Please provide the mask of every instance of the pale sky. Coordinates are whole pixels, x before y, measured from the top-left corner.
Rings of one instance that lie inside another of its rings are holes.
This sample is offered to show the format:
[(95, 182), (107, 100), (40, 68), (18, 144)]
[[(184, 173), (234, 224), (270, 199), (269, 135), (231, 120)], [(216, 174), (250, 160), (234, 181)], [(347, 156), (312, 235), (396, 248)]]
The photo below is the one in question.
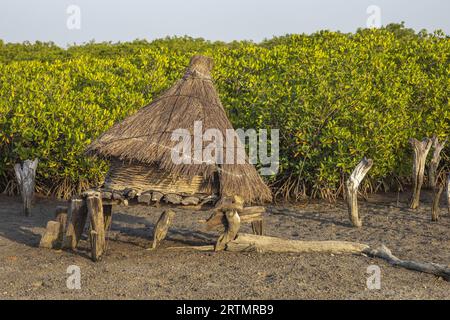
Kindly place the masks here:
[[(257, 42), (275, 35), (283, 35), (289, 33), (310, 33), (324, 29), (352, 32), (361, 27), (365, 27), (369, 16), (366, 9), (373, 4), (380, 8), (381, 24), (405, 21), (407, 26), (419, 30), (425, 28), (430, 31), (441, 29), (450, 35), (450, 0), (252, 0), (0, 0), (0, 38), (8, 42), (37, 41), (52, 41), (63, 46), (74, 42), (81, 43), (94, 39), (98, 41), (130, 41), (136, 39), (152, 39), (175, 35), (182, 36), (202, 37), (209, 40), (252, 40)], [(70, 5), (76, 5), (80, 10), (80, 29), (69, 29), (66, 24), (69, 17), (67, 10)]]

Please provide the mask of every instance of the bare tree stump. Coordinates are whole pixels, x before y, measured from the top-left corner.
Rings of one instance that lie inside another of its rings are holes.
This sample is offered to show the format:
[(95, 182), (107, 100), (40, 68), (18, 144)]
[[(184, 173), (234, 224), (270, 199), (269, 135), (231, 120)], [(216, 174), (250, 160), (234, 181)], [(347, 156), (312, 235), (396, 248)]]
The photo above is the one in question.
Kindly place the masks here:
[(63, 243), (63, 248), (68, 248), (74, 250), (77, 246), (80, 240), (86, 223), (87, 217), (87, 208), (86, 203), (84, 199), (76, 198), (72, 198), (69, 209), (70, 217)]
[(362, 227), (362, 220), (360, 216), (358, 211), (358, 207), (357, 198), (359, 185), (373, 165), (373, 161), (364, 157), (360, 163), (356, 167), (350, 176), (346, 183), (347, 198), (348, 210), (350, 220), (355, 227)]
[(22, 165), (17, 163), (14, 168), (17, 180), (20, 187), (21, 194), (23, 202), (23, 211), (25, 216), (29, 216), (31, 213), (31, 208), (34, 196), (35, 178), (36, 171), (38, 163), (37, 157), (35, 160), (25, 160)]
[(44, 248), (50, 249), (54, 248), (58, 245), (60, 232), (60, 223), (56, 221), (48, 221), (46, 228), (46, 230), (40, 241), (39, 247)]
[(234, 210), (230, 210), (225, 213), (226, 220), (226, 224), (225, 231), (219, 238), (215, 246), (214, 250), (217, 251), (223, 250), (230, 241), (234, 240), (237, 234), (240, 227), (240, 218), (238, 212)]
[(443, 191), (444, 187), (444, 183), (442, 182), (443, 183), (439, 183), (439, 186), (435, 186), (433, 190), (433, 195), (432, 214), (432, 221), (436, 222), (437, 221), (439, 220), (440, 208), (440, 201), (441, 195)]
[(410, 144), (412, 145), (414, 152), (413, 175), (413, 192), (410, 203), (410, 208), (415, 209), (419, 207), (420, 203), (420, 195), (421, 189), (423, 182), (426, 159), (432, 145), (432, 140), (426, 138), (420, 141), (414, 138), (410, 139)]
[(157, 222), (154, 230), (153, 237), (152, 249), (155, 249), (159, 244), (166, 236), (170, 225), (175, 215), (174, 211), (169, 209), (169, 210), (164, 211), (159, 218)]
[(111, 229), (110, 228), (112, 223), (112, 205), (108, 204), (104, 204), (103, 206), (103, 210), (104, 218), (105, 232), (106, 232)]
[(262, 237), (264, 230), (264, 222), (261, 218), (261, 220), (255, 221), (252, 222), (252, 230), (254, 235), (261, 235)]
[(102, 203), (101, 197), (97, 196), (88, 196), (86, 199), (87, 208), (90, 219), (90, 229), (91, 251), (91, 256), (94, 261), (98, 261), (105, 249), (106, 242), (105, 239), (105, 227)]
[(437, 137), (433, 137), (432, 140), (432, 145), (434, 150), (433, 152), (433, 156), (430, 162), (428, 174), (428, 183), (430, 188), (434, 189), (436, 186), (437, 181), (436, 180), (436, 175), (437, 171), (441, 158), (440, 154), (445, 146), (447, 140), (441, 143), (439, 143), (439, 141)]

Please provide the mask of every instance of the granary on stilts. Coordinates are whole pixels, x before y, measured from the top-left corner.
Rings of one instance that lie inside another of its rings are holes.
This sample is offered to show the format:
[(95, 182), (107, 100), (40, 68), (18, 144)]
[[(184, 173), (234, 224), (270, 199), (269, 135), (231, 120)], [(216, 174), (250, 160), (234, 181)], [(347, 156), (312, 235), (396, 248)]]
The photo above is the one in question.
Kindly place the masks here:
[[(104, 133), (87, 148), (87, 154), (107, 159), (110, 163), (110, 169), (102, 186), (98, 189), (84, 193), (79, 206), (86, 204), (86, 211), (95, 211), (95, 206), (99, 207), (103, 206), (104, 222), (107, 228), (110, 223), (111, 207), (113, 203), (157, 205), (161, 202), (170, 205), (197, 205), (196, 209), (203, 205), (215, 205), (214, 215), (205, 223), (211, 228), (218, 227), (225, 231), (219, 240), (217, 248), (223, 247), (236, 233), (228, 224), (235, 222), (252, 222), (255, 233), (262, 233), (262, 207), (250, 207), (244, 208), (244, 204), (260, 204), (271, 200), (271, 192), (245, 154), (245, 148), (234, 132), (214, 85), (210, 73), (213, 67), (213, 59), (202, 56), (194, 56), (183, 77), (170, 88), (148, 105), (116, 124)], [(76, 229), (73, 208), (71, 221), (67, 229), (73, 239), (70, 246), (76, 246), (78, 235), (69, 229)], [(157, 224), (169, 224), (173, 211), (168, 210), (161, 217)], [(156, 238), (163, 238), (168, 229), (162, 226), (162, 235), (154, 234), (154, 247), (157, 243)], [(94, 250), (100, 250), (93, 240), (93, 256), (100, 254)], [(95, 223), (95, 212), (91, 215), (91, 228)], [(204, 139), (213, 131), (214, 138)], [(98, 199), (100, 204), (95, 205), (92, 198)], [(223, 141), (216, 141), (218, 133)], [(205, 160), (204, 154), (211, 156)]]

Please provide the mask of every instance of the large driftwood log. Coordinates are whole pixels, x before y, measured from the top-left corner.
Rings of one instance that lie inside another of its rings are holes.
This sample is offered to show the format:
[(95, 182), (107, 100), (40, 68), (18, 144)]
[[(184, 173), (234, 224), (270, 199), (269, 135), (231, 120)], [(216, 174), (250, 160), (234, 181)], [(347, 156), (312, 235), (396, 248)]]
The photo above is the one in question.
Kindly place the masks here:
[(228, 243), (226, 246), (226, 251), (252, 251), (252, 250), (260, 252), (299, 253), (309, 253), (313, 252), (328, 253), (336, 253), (334, 254), (346, 253), (359, 254), (370, 247), (367, 245), (353, 242), (339, 241), (304, 241), (283, 239), (275, 237), (253, 235), (247, 234), (238, 234), (236, 238)]
[(87, 208), (86, 203), (84, 199), (77, 198), (73, 198), (70, 203), (69, 212), (70, 216), (70, 220), (67, 227), (66, 232), (64, 239), (63, 248), (66, 248), (74, 250), (77, 246), (80, 240), (86, 223), (87, 217)]
[(428, 138), (423, 139), (421, 142), (414, 138), (409, 140), (414, 150), (413, 175), (413, 192), (410, 203), (410, 208), (415, 209), (419, 207), (420, 203), (420, 196), (421, 188), (423, 183), (425, 166), (427, 156), (431, 148), (432, 144), (432, 140)]
[(87, 209), (90, 217), (90, 229), (91, 251), (91, 256), (94, 261), (98, 261), (102, 254), (104, 253), (106, 244), (105, 235), (105, 228), (102, 201), (100, 196), (90, 196), (86, 198)]
[(231, 211), (227, 211), (225, 215), (227, 220), (225, 232), (220, 236), (216, 244), (215, 245), (215, 251), (219, 251), (225, 249), (226, 245), (235, 238), (237, 234), (240, 227), (240, 218), (238, 212), (235, 210), (229, 210)]
[(441, 153), (447, 141), (446, 139), (444, 142), (440, 143), (438, 138), (433, 136), (432, 141), (433, 151), (433, 155), (429, 165), (428, 178), (428, 183), (430, 188), (434, 189), (436, 186), (437, 180), (437, 176), (436, 176), (439, 165), (441, 158)]
[(166, 236), (168, 232), (169, 227), (176, 213), (172, 210), (167, 210), (162, 213), (157, 222), (154, 231), (153, 236), (152, 249), (155, 249), (159, 244)]
[(350, 176), (346, 183), (347, 199), (348, 208), (349, 216), (350, 220), (355, 227), (362, 227), (362, 220), (359, 214), (358, 209), (358, 205), (357, 201), (358, 191), (359, 185), (373, 165), (373, 161), (364, 157), (360, 163), (356, 167)]
[(46, 230), (40, 241), (39, 247), (44, 248), (50, 249), (55, 248), (58, 246), (60, 233), (60, 227), (61, 227), (59, 222), (50, 220), (52, 221), (47, 222)]
[(450, 281), (450, 267), (448, 266), (432, 263), (426, 263), (418, 262), (414, 261), (402, 260), (393, 255), (390, 249), (389, 249), (383, 245), (377, 249), (367, 249), (362, 252), (370, 256), (380, 258), (385, 260), (392, 265), (402, 267), (411, 270), (432, 274), (443, 278), (448, 281)]
[(15, 165), (14, 168), (17, 180), (20, 187), (21, 194), (23, 202), (23, 211), (26, 217), (31, 214), (31, 208), (33, 200), (34, 194), (35, 180), (35, 176), (38, 163), (37, 157), (35, 160), (25, 160), (22, 165), (21, 163)]

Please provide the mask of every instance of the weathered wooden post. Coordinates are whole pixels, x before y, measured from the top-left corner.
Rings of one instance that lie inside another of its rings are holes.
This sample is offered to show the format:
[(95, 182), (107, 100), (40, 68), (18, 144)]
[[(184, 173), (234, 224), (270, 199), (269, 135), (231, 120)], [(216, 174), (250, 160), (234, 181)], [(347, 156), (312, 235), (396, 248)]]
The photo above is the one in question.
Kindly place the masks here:
[(89, 218), (90, 216), (90, 235), (89, 233), (91, 244), (91, 256), (94, 261), (98, 261), (101, 256), (104, 252), (106, 243), (105, 238), (105, 222), (103, 212), (102, 200), (99, 194), (91, 195), (86, 197), (86, 202)]
[(448, 211), (449, 216), (450, 214), (450, 171), (447, 175), (446, 188), (446, 196)]
[(356, 167), (350, 176), (346, 183), (347, 198), (348, 210), (350, 220), (355, 227), (362, 227), (362, 220), (359, 214), (358, 209), (357, 197), (358, 193), (358, 188), (361, 182), (364, 178), (373, 165), (372, 159), (368, 159), (364, 157), (360, 163)]
[(445, 146), (447, 140), (446, 140), (441, 143), (439, 143), (439, 139), (437, 137), (433, 137), (432, 140), (433, 144), (432, 145), (434, 150), (433, 151), (433, 155), (429, 165), (428, 176), (428, 184), (430, 188), (434, 189), (436, 186), (437, 181), (436, 180), (436, 174), (441, 158), (440, 154)]
[(437, 183), (439, 184), (434, 187), (433, 191), (433, 195), (432, 214), (432, 221), (437, 221), (439, 220), (440, 200), (444, 187), (445, 184), (444, 181), (440, 181)]
[(19, 163), (14, 166), (14, 168), (17, 180), (20, 187), (21, 194), (23, 201), (23, 211), (26, 217), (31, 214), (31, 208), (34, 195), (35, 179), (36, 170), (38, 163), (37, 157), (35, 160), (26, 160), (21, 164)]
[(86, 203), (83, 198), (73, 198), (71, 201), (69, 210), (70, 216), (70, 220), (67, 227), (65, 237), (63, 243), (63, 248), (66, 248), (74, 250), (77, 246), (81, 238), (86, 222), (88, 213)]
[(158, 220), (154, 229), (153, 236), (152, 250), (153, 249), (155, 249), (159, 244), (166, 236), (170, 225), (176, 213), (172, 210), (165, 210), (161, 215)]
[(426, 159), (432, 145), (432, 141), (428, 138), (424, 138), (421, 142), (414, 138), (409, 140), (413, 148), (414, 152), (413, 175), (413, 191), (410, 203), (410, 208), (415, 209), (419, 207), (420, 201), (420, 196), (421, 188), (423, 183), (425, 166)]
[(216, 244), (214, 249), (215, 251), (219, 251), (225, 249), (227, 244), (231, 241), (234, 240), (239, 230), (240, 226), (240, 218), (238, 212), (235, 210), (230, 210), (225, 213), (226, 220), (227, 220), (225, 232), (220, 236)]

